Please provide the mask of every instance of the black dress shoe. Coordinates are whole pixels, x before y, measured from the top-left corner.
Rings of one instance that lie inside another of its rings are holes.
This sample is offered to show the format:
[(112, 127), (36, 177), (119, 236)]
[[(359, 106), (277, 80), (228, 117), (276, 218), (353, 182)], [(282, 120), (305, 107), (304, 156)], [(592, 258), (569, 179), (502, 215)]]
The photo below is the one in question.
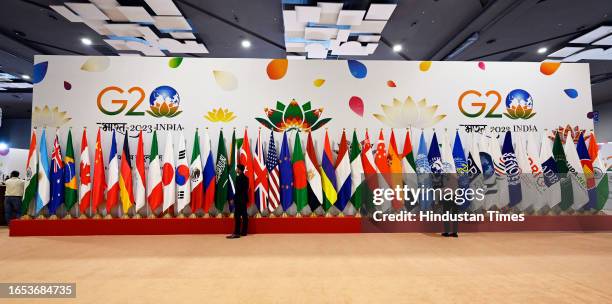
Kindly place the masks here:
[(445, 232), (440, 234), (442, 235), (441, 236), (445, 237), (449, 237), (449, 233)]
[(245, 237), (246, 235), (247, 237), (247, 233), (241, 233), (241, 236)]
[(240, 238), (240, 235), (233, 234), (225, 237), (228, 239), (233, 239)]
[(458, 233), (453, 233), (449, 234), (450, 237), (454, 237), (457, 238), (458, 237)]

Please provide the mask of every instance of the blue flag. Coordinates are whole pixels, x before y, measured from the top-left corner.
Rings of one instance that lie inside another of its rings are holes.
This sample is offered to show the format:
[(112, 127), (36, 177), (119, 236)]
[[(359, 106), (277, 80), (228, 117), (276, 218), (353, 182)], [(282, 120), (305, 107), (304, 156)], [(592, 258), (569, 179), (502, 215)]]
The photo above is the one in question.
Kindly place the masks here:
[(56, 214), (57, 209), (64, 201), (64, 181), (63, 179), (64, 167), (58, 136), (56, 135), (54, 142), (54, 147), (51, 158), (50, 173), (51, 188), (51, 192), (50, 201), (48, 206), (49, 214), (52, 215)]
[[(470, 182), (470, 173), (467, 160), (465, 154), (461, 140), (457, 130), (454, 142), (453, 147), (452, 153), (456, 169), (458, 181), (458, 187), (464, 189), (468, 189)], [(468, 207), (470, 202), (469, 200), (465, 199), (466, 195), (463, 195), (463, 203), (461, 206), (462, 210)]]
[(283, 135), (283, 139), (281, 147), (279, 163), (280, 175), (280, 195), (281, 205), (285, 211), (290, 207), (293, 202), (293, 175), (291, 158), (289, 149), (289, 145), (286, 132)]
[(504, 165), (504, 169), (506, 173), (507, 177), (509, 192), (509, 207), (513, 207), (522, 201), (522, 194), (520, 177), (521, 171), (517, 159), (516, 155), (514, 151), (512, 141), (511, 132), (507, 130), (504, 140), (502, 148), (502, 157)]
[[(427, 153), (427, 145), (423, 133), (421, 133), (417, 155), (415, 162), (416, 163), (416, 167), (418, 186), (425, 189), (432, 187), (431, 172), (431, 168), (428, 160)], [(433, 198), (431, 198), (426, 195), (421, 197), (419, 201), (421, 211), (422, 210), (426, 210), (431, 208), (433, 200)]]
[(50, 187), (50, 181), (49, 177), (50, 171), (48, 159), (48, 153), (46, 143), (46, 133), (44, 128), (41, 137), (41, 141), (39, 147), (39, 151), (38, 182), (38, 186), (36, 198), (36, 215), (49, 203)]
[(427, 155), (429, 163), (431, 167), (431, 172), (435, 174), (440, 174), (444, 172), (443, 169), (443, 164), (441, 159), (441, 155), (439, 146), (436, 133), (434, 132), (433, 136), (428, 155)]

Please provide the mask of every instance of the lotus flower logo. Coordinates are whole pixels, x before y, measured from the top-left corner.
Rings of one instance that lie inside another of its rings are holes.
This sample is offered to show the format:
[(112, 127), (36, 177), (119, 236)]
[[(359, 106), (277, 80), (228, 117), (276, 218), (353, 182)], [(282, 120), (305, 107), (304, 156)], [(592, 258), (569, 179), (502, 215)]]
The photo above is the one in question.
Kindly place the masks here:
[(533, 110), (533, 99), (527, 91), (521, 89), (517, 89), (510, 92), (506, 98), (506, 103), (507, 113), (502, 113), (506, 116), (512, 119), (528, 119), (532, 117), (536, 114)]
[(307, 102), (300, 106), (297, 101), (293, 99), (287, 106), (281, 102), (277, 101), (275, 109), (264, 108), (264, 111), (267, 117), (265, 118), (254, 118), (267, 128), (276, 132), (291, 131), (289, 130), (307, 131), (309, 130), (314, 131), (320, 128), (331, 120), (331, 118), (320, 119), (324, 108), (314, 109), (311, 108), (311, 103)]
[(161, 86), (152, 91), (150, 98), (150, 110), (145, 111), (155, 117), (174, 117), (181, 113), (178, 108), (180, 102), (180, 98), (178, 92), (173, 88), (169, 86)]
[(55, 127), (59, 128), (66, 123), (71, 120), (66, 111), (61, 111), (57, 106), (50, 109), (46, 104), (42, 109), (36, 106), (34, 109), (32, 116), (32, 122), (33, 126), (38, 127)]
[(217, 108), (219, 109), (214, 109), (210, 111), (208, 111), (207, 115), (204, 116), (204, 118), (212, 122), (229, 122), (236, 118), (236, 117), (233, 112), (232, 112), (227, 109)]
[(422, 99), (416, 104), (410, 96), (403, 102), (395, 98), (394, 99), (391, 105), (380, 104), (384, 114), (374, 114), (372, 115), (383, 123), (391, 127), (398, 128), (412, 127), (423, 128), (431, 127), (446, 117), (446, 114), (435, 115), (439, 105), (427, 105), (426, 99)]

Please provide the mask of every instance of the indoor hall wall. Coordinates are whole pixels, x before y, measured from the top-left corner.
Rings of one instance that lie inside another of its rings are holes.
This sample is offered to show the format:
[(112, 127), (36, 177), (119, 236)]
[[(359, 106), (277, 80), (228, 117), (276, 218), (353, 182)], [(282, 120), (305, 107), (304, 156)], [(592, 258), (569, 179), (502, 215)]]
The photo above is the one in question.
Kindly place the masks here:
[(0, 128), (0, 142), (4, 142), (8, 144), (10, 148), (28, 149), (29, 145), (31, 125), (31, 119), (2, 119), (2, 125)]

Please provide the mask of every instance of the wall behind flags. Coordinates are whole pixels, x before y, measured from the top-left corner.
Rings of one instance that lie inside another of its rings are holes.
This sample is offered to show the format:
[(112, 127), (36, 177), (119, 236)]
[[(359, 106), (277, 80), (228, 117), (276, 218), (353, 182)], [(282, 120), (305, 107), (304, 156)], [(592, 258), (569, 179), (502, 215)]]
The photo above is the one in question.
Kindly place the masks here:
[[(68, 126), (72, 128), (76, 151), (80, 145), (82, 127), (87, 126), (90, 145), (94, 144), (96, 128), (116, 129), (134, 138), (142, 128), (146, 137), (145, 152), (149, 149), (152, 130), (157, 129), (161, 148), (165, 142), (166, 130), (183, 130), (190, 152), (194, 129), (208, 127), (215, 154), (219, 129), (223, 128), (228, 145), (233, 127), (241, 138), (244, 127), (248, 127), (250, 140), (254, 140), (261, 126), (263, 140), (268, 141), (270, 125), (304, 130), (313, 125), (318, 150), (322, 148), (324, 132), (327, 127), (332, 140), (337, 143), (343, 128), (351, 132), (356, 127), (361, 140), (367, 127), (371, 138), (377, 139), (379, 128), (384, 128), (386, 137), (391, 127), (395, 128), (398, 142), (403, 143), (404, 129), (412, 127), (413, 143), (423, 127), (429, 137), (433, 129), (454, 132), (458, 128), (466, 143), (479, 131), (489, 134), (509, 131), (542, 133), (568, 125), (586, 130), (594, 129), (592, 121), (588, 116), (592, 109), (588, 64), (576, 63), (461, 62), (286, 60), (252, 59), (173, 58), (58, 56), (35, 56), (32, 127), (48, 127), (49, 142), (58, 126), (64, 145)], [(103, 135), (105, 158), (110, 144), (110, 130)], [(120, 145), (124, 136), (118, 134), (117, 140)], [(135, 153), (135, 138), (130, 142)], [(174, 132), (174, 140), (178, 141), (178, 133)], [(276, 140), (280, 141), (280, 133), (276, 133)]]

